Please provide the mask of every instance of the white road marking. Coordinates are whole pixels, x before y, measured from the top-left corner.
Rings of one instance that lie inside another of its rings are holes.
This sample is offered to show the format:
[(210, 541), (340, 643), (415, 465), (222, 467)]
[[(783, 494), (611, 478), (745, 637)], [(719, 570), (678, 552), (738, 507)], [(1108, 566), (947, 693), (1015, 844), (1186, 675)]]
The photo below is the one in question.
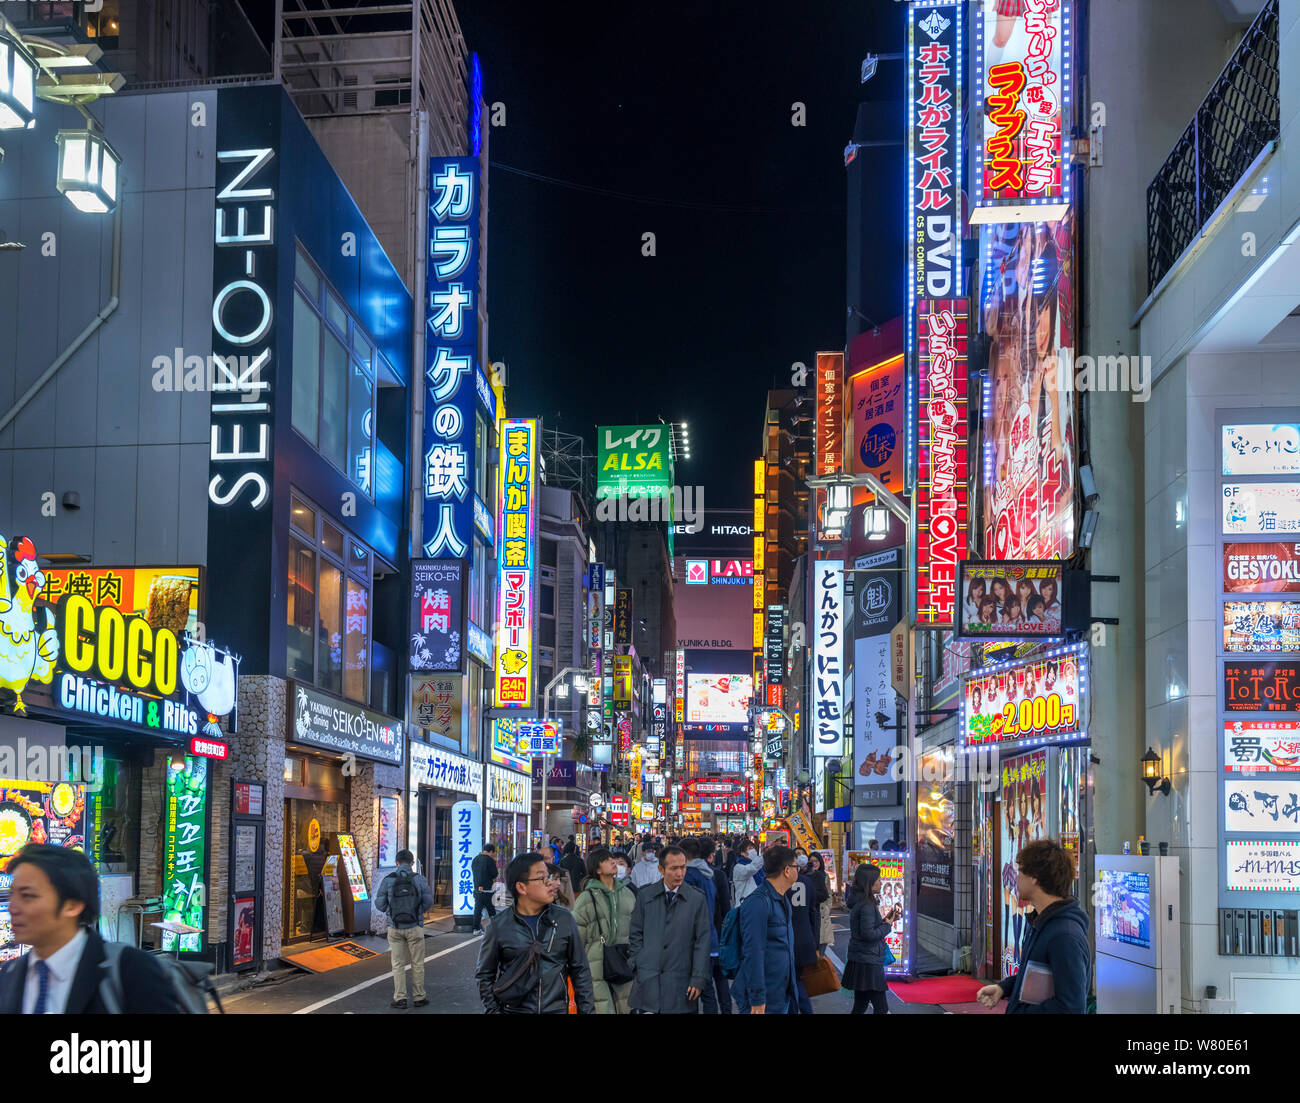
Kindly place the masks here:
[[(378, 976), (294, 1012), (292, 1014), (305, 1014), (312, 1013), (332, 1003), (361, 991), (384, 980), (392, 981), (391, 969)], [(424, 959), (426, 964), (431, 961), (446, 955), (464, 947), (475, 943), (482, 937), (481, 933), (471, 937), (465, 941), (430, 955)]]
[(845, 969), (844, 963), (842, 963), (832, 949), (828, 947), (825, 952), (825, 956), (830, 960), (840, 974), (842, 975)]

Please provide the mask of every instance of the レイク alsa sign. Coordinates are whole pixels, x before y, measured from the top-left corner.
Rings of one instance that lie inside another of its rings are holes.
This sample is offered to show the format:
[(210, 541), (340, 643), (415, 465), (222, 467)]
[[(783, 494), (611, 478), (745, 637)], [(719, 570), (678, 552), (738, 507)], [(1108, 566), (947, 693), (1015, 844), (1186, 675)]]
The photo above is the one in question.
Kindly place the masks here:
[(271, 454), (270, 360), (274, 305), (266, 286), (274, 287), (276, 253), (274, 223), (273, 148), (219, 151), (215, 222), (216, 278), (212, 310), (214, 374), (210, 450), (211, 473), (209, 500), (217, 506), (230, 506), (238, 501), (256, 511), (268, 503)]

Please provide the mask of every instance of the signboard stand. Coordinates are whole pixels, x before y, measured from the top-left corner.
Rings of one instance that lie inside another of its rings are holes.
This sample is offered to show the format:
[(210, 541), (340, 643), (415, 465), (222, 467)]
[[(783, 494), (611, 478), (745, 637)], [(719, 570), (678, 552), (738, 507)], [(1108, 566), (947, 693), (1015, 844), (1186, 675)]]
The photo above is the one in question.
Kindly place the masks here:
[(227, 967), (232, 972), (261, 971), (263, 964), (264, 853), (265, 843), (264, 787), (261, 782), (235, 779), (232, 783), (232, 793), (229, 866), (230, 871), (228, 960)]

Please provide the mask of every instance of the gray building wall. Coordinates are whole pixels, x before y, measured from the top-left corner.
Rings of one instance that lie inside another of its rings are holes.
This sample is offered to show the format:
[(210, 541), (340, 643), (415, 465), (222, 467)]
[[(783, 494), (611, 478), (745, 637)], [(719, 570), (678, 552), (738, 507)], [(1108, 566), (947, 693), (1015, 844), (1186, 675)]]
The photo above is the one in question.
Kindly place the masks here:
[[(0, 433), (0, 513), (10, 532), (30, 535), (40, 551), (89, 553), (97, 564), (204, 564), (206, 559), (209, 394), (155, 391), (152, 364), (157, 356), (210, 354), (216, 92), (194, 91), (144, 96), (120, 95), (92, 106), (122, 161), (120, 285), (117, 308)], [(110, 301), (115, 216), (81, 213), (57, 192), (53, 115), (64, 128), (83, 125), (77, 112), (45, 103), (37, 130), (6, 134), (4, 171), (0, 175), (0, 225), (29, 248), (0, 255), (0, 330), (17, 338), (0, 343), (0, 408), (7, 412)], [(42, 495), (49, 490), (60, 503), (66, 490), (79, 493), (81, 510), (42, 515)], [(208, 125), (193, 126), (195, 104), (202, 104)]]

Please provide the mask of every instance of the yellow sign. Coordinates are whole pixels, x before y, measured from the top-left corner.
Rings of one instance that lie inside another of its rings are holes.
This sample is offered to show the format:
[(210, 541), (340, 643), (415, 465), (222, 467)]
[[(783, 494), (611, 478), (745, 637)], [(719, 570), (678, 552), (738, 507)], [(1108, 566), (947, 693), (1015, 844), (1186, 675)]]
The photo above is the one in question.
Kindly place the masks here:
[(125, 680), (133, 689), (169, 698), (176, 690), (179, 667), (179, 642), (175, 632), (166, 627), (153, 628), (143, 616), (125, 615), (112, 605), (100, 605), (97, 610), (88, 597), (73, 595), (63, 597), (59, 607), (60, 642), (66, 666), (78, 674), (94, 673), (103, 682), (114, 685)]
[(630, 709), (632, 704), (632, 656), (616, 656), (614, 658), (613, 703), (615, 709)]
[(821, 843), (804, 815), (800, 812), (793, 812), (787, 818), (787, 822), (794, 835), (798, 845), (810, 852), (821, 849)]
[(314, 818), (309, 821), (307, 833), (308, 848), (313, 853), (317, 852), (321, 843), (321, 828), (318, 820)]
[(151, 627), (169, 629), (178, 636), (188, 629), (193, 635), (197, 629), (200, 567), (112, 567), (42, 568), (46, 584), (39, 594), (39, 598), (55, 606), (64, 595), (84, 597), (96, 607), (111, 606), (126, 616), (134, 614), (145, 618)]
[(755, 610), (753, 614), (753, 649), (761, 649), (763, 645), (764, 623), (764, 612)]

